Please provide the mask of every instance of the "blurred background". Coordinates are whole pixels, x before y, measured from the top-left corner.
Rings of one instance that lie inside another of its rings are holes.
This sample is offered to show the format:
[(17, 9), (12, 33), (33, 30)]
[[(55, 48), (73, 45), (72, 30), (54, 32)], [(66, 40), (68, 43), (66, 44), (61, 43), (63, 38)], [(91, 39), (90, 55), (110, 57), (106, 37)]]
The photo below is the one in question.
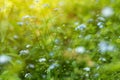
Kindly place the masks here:
[(119, 6), (120, 0), (51, 0), (0, 0), (0, 80), (119, 80), (120, 78), (120, 38), (120, 31), (119, 33), (120, 27), (120, 13)]

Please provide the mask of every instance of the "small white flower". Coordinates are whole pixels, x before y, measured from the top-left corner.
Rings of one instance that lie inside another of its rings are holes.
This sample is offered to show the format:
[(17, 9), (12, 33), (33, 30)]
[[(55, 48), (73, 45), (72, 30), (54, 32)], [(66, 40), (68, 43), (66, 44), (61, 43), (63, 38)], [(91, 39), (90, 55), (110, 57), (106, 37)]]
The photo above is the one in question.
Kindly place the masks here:
[(106, 7), (102, 9), (102, 15), (106, 17), (109, 17), (113, 15), (113, 13), (114, 13), (112, 8), (110, 7)]
[(55, 42), (57, 44), (61, 43), (60, 42), (60, 40), (59, 39), (55, 39), (54, 43)]
[(99, 28), (103, 28), (104, 26), (103, 27), (103, 22), (98, 22), (97, 25)]
[(35, 67), (34, 64), (30, 64), (26, 67), (30, 68), (34, 68)]
[(11, 57), (6, 55), (0, 55), (0, 64), (3, 64), (9, 62), (11, 59)]
[(99, 60), (102, 61), (106, 61), (106, 59), (102, 57), (100, 57)]
[(49, 53), (50, 56), (54, 56), (54, 53), (52, 52)]
[(85, 40), (90, 40), (91, 39), (91, 35), (87, 35), (85, 38)]
[(53, 68), (60, 66), (56, 63), (54, 63), (50, 65), (48, 69), (49, 70), (55, 69)]
[(20, 51), (20, 55), (25, 55), (29, 53), (29, 52), (28, 48), (27, 50), (22, 50)]
[(83, 67), (83, 70), (88, 71), (90, 71), (90, 68), (89, 67), (85, 67), (84, 69)]
[(87, 77), (89, 77), (89, 74), (87, 73), (84, 75)]
[(98, 20), (103, 21), (105, 21), (105, 18), (102, 17), (98, 17)]
[(107, 47), (108, 45), (105, 41), (101, 41), (99, 44), (99, 48), (101, 52), (106, 52), (107, 51)]
[(78, 46), (75, 50), (76, 53), (81, 53), (81, 54), (85, 52), (85, 48), (81, 46), (79, 48)]
[(100, 67), (98, 64), (96, 67), (97, 70), (101, 68)]
[(14, 35), (13, 37), (14, 39), (18, 39), (19, 38), (18, 35)]
[(85, 29), (86, 27), (86, 25), (84, 24), (80, 24), (82, 25), (78, 25), (75, 29), (76, 30), (81, 30), (81, 31)]
[(26, 48), (28, 48), (32, 46), (28, 44), (27, 46), (26, 44)]
[(115, 48), (113, 45), (108, 45), (108, 51), (113, 51)]
[(102, 41), (98, 44), (100, 52), (112, 51), (116, 48), (112, 45), (111, 45), (104, 41)]
[(42, 77), (45, 78), (46, 78), (46, 75), (43, 74)]
[(99, 75), (99, 73), (97, 73), (93, 76), (98, 77)]
[(37, 61), (41, 62), (45, 62), (46, 60), (46, 58), (41, 58)]
[(80, 38), (81, 38), (84, 36), (82, 35), (77, 36)]
[(33, 76), (29, 73), (26, 73), (25, 76), (25, 78), (31, 78)]

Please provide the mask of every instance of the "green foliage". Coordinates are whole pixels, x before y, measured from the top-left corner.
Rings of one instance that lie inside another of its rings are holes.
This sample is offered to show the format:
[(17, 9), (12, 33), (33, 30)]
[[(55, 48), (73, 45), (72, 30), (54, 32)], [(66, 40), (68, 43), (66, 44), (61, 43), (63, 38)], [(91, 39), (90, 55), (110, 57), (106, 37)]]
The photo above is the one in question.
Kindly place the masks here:
[(0, 80), (119, 80), (120, 78), (120, 54), (119, 50), (120, 46), (120, 23), (119, 25), (120, 19), (120, 15), (119, 6), (120, 0), (62, 0), (28, 0), (0, 0)]

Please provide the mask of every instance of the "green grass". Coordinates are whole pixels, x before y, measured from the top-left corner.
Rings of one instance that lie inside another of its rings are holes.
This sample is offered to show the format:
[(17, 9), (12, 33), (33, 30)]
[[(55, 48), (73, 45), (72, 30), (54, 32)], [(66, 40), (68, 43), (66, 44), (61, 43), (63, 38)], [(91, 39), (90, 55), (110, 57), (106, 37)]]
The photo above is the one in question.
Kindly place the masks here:
[(1, 0), (0, 3), (0, 80), (120, 80), (120, 69), (120, 49), (119, 51), (120, 45), (120, 26), (119, 22), (120, 22), (119, 0), (61, 0), (28, 0)]

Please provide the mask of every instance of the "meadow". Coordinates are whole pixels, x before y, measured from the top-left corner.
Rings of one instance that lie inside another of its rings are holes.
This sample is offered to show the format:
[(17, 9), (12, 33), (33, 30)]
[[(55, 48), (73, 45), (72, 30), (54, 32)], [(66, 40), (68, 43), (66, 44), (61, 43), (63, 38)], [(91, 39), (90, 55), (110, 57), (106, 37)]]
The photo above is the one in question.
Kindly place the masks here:
[(0, 80), (120, 80), (120, 22), (120, 0), (0, 0)]

